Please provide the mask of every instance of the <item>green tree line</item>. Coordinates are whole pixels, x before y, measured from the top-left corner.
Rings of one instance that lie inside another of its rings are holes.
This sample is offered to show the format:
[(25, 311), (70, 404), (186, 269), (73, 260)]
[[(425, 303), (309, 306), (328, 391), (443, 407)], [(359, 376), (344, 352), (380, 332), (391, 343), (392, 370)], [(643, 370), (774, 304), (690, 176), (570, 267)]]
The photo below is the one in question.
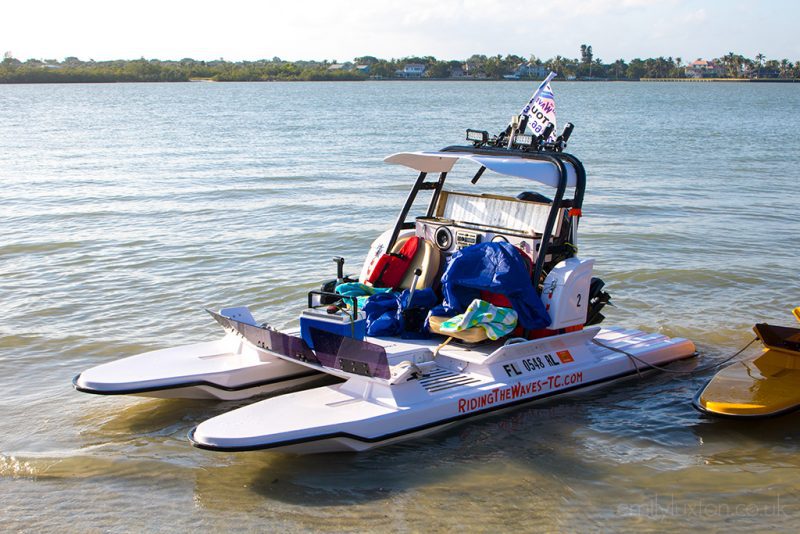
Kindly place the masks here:
[(414, 56), (388, 60), (370, 56), (362, 56), (341, 64), (335, 61), (284, 61), (279, 58), (234, 62), (222, 60), (202, 61), (186, 58), (179, 60), (146, 60), (84, 61), (68, 56), (63, 61), (30, 59), (24, 62), (7, 53), (0, 65), (0, 83), (132, 82), (157, 82), (188, 81), (192, 79), (209, 79), (217, 81), (294, 81), (388, 79), (399, 77), (407, 64), (419, 64), (425, 67), (423, 78), (441, 79), (456, 78), (478, 79), (541, 78), (544, 71), (551, 70), (559, 73), (561, 79), (587, 79), (638, 80), (644, 78), (682, 78), (686, 77), (800, 79), (800, 61), (767, 59), (762, 53), (751, 59), (732, 52), (702, 65), (684, 61), (682, 57), (669, 57), (622, 59), (606, 62), (594, 56), (591, 44), (580, 46), (580, 57), (572, 58), (558, 55), (545, 61), (533, 55), (526, 58), (518, 55), (490, 56), (475, 54), (465, 60), (439, 60), (432, 56)]
[(279, 59), (241, 62), (231, 62), (222, 60), (208, 61), (197, 61), (189, 58), (178, 61), (168, 61), (140, 59), (131, 61), (121, 60), (97, 62), (91, 61), (81, 61), (76, 58), (67, 58), (62, 62), (51, 60), (29, 60), (22, 62), (7, 55), (0, 65), (0, 83), (48, 83), (135, 82), (184, 82), (193, 79), (209, 79), (217, 81), (281, 81), (356, 80), (367, 78), (363, 73), (343, 69), (331, 70), (329, 62), (284, 62)]

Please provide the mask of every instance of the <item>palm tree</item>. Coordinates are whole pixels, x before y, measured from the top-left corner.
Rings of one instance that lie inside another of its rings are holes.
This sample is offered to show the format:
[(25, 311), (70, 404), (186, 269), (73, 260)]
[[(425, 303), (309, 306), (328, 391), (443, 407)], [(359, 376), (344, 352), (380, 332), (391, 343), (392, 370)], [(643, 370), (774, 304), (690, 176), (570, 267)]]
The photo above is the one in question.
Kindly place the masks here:
[(682, 58), (677, 56), (674, 60), (675, 66), (674, 73), (675, 77), (681, 78), (683, 77), (682, 66)]
[(729, 53), (722, 57), (721, 61), (725, 66), (729, 76), (734, 78), (737, 77), (737, 57), (733, 52), (729, 52)]
[(562, 56), (558, 55), (556, 57), (551, 59), (547, 63), (546, 61), (546, 66), (552, 71), (559, 73), (563, 73), (564, 59)]
[(625, 61), (623, 59), (619, 59), (615, 61), (613, 65), (614, 65), (615, 79), (619, 79), (620, 75), (620, 69), (625, 69), (626, 67)]
[(539, 66), (543, 65), (543, 64), (542, 60), (535, 55), (531, 54), (530, 56), (529, 63), (532, 65)]
[(788, 75), (791, 64), (788, 59), (783, 58), (785, 59), (781, 60), (780, 67), (780, 77), (783, 78), (788, 78)]
[(761, 69), (763, 62), (765, 58), (765, 54), (759, 53), (755, 56), (755, 58), (758, 64), (758, 67), (757, 78), (759, 78), (761, 74)]
[(605, 78), (606, 76), (604, 68), (604, 64), (600, 58), (596, 58), (593, 63), (593, 64), (595, 68), (595, 74), (599, 73), (598, 77)]
[(770, 77), (774, 77), (776, 72), (779, 70), (780, 66), (779, 61), (770, 59), (765, 62), (765, 68), (767, 72), (766, 74)]

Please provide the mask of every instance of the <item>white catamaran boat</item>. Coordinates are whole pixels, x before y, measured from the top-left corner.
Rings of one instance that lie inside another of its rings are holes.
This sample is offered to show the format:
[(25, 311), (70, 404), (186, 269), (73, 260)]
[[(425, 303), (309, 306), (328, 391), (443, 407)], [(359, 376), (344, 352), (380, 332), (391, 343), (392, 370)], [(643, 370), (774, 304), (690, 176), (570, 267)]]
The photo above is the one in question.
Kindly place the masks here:
[[(355, 297), (332, 293), (332, 284), (309, 295), (308, 307), (301, 312), (299, 332), (280, 332), (234, 313), (211, 313), (241, 349), (288, 362), (291, 366), (338, 376), (343, 382), (269, 398), (207, 420), (190, 432), (190, 441), (199, 448), (218, 451), (275, 450), (303, 453), (364, 450), (427, 434), (468, 419), (605, 384), (653, 367), (695, 355), (693, 342), (625, 328), (592, 326), (603, 320), (600, 310), (609, 298), (600, 280), (592, 277), (593, 260), (576, 257), (578, 225), (586, 183), (585, 169), (577, 158), (563, 151), (573, 126), (552, 141), (550, 127), (540, 135), (523, 135), (524, 123), (491, 138), (485, 131), (467, 130), (469, 145), (449, 147), (437, 152), (398, 153), (384, 161), (412, 169), (419, 174), (395, 224), (374, 242), (357, 281), (368, 295), (375, 285), (405, 291), (396, 300), (397, 308), (378, 318), (370, 315), (374, 295), (362, 310)], [(515, 197), (445, 190), (446, 178), (456, 164), (477, 168), (471, 183), (476, 183), (487, 169), (496, 175), (524, 178), (554, 188), (553, 198), (528, 191)], [(454, 313), (461, 313), (474, 296), (480, 306), (492, 302), (519, 315), (513, 332), (492, 336), (491, 313), (483, 315), (477, 325), (455, 329), (446, 323)], [(426, 212), (414, 216), (410, 213), (420, 193), (430, 194)], [(421, 305), (414, 301), (420, 295), (435, 296), (439, 307)], [(394, 330), (377, 328), (387, 317)]]

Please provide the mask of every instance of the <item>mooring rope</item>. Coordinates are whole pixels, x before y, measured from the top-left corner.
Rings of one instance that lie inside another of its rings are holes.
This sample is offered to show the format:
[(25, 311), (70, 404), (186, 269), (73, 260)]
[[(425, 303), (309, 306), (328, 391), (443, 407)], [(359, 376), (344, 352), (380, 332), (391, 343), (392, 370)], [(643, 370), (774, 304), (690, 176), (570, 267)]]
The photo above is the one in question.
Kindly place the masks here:
[(679, 374), (691, 374), (705, 371), (717, 368), (738, 356), (759, 339), (756, 337), (749, 342), (742, 348), (732, 355), (720, 361), (708, 366), (683, 371), (679, 370), (668, 369), (648, 362), (628, 352), (618, 348), (612, 347), (601, 342), (596, 339), (592, 339), (593, 343), (599, 346), (612, 351), (623, 354), (629, 358), (633, 363), (639, 377), (641, 377), (641, 368), (636, 362), (640, 363), (647, 367), (668, 373)]

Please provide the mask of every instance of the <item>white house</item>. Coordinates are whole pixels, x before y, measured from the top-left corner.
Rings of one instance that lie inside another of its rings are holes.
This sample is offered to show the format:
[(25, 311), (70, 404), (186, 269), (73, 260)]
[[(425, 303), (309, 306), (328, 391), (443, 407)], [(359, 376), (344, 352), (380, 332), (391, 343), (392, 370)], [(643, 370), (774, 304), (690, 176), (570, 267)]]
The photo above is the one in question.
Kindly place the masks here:
[(394, 73), (397, 77), (410, 79), (415, 78), (421, 78), (425, 71), (425, 66), (422, 64), (410, 63), (406, 64), (402, 70), (398, 70)]
[(530, 63), (521, 63), (513, 73), (509, 75), (505, 75), (504, 78), (509, 79), (541, 79), (546, 77), (548, 73), (548, 69), (542, 65), (538, 65)]

